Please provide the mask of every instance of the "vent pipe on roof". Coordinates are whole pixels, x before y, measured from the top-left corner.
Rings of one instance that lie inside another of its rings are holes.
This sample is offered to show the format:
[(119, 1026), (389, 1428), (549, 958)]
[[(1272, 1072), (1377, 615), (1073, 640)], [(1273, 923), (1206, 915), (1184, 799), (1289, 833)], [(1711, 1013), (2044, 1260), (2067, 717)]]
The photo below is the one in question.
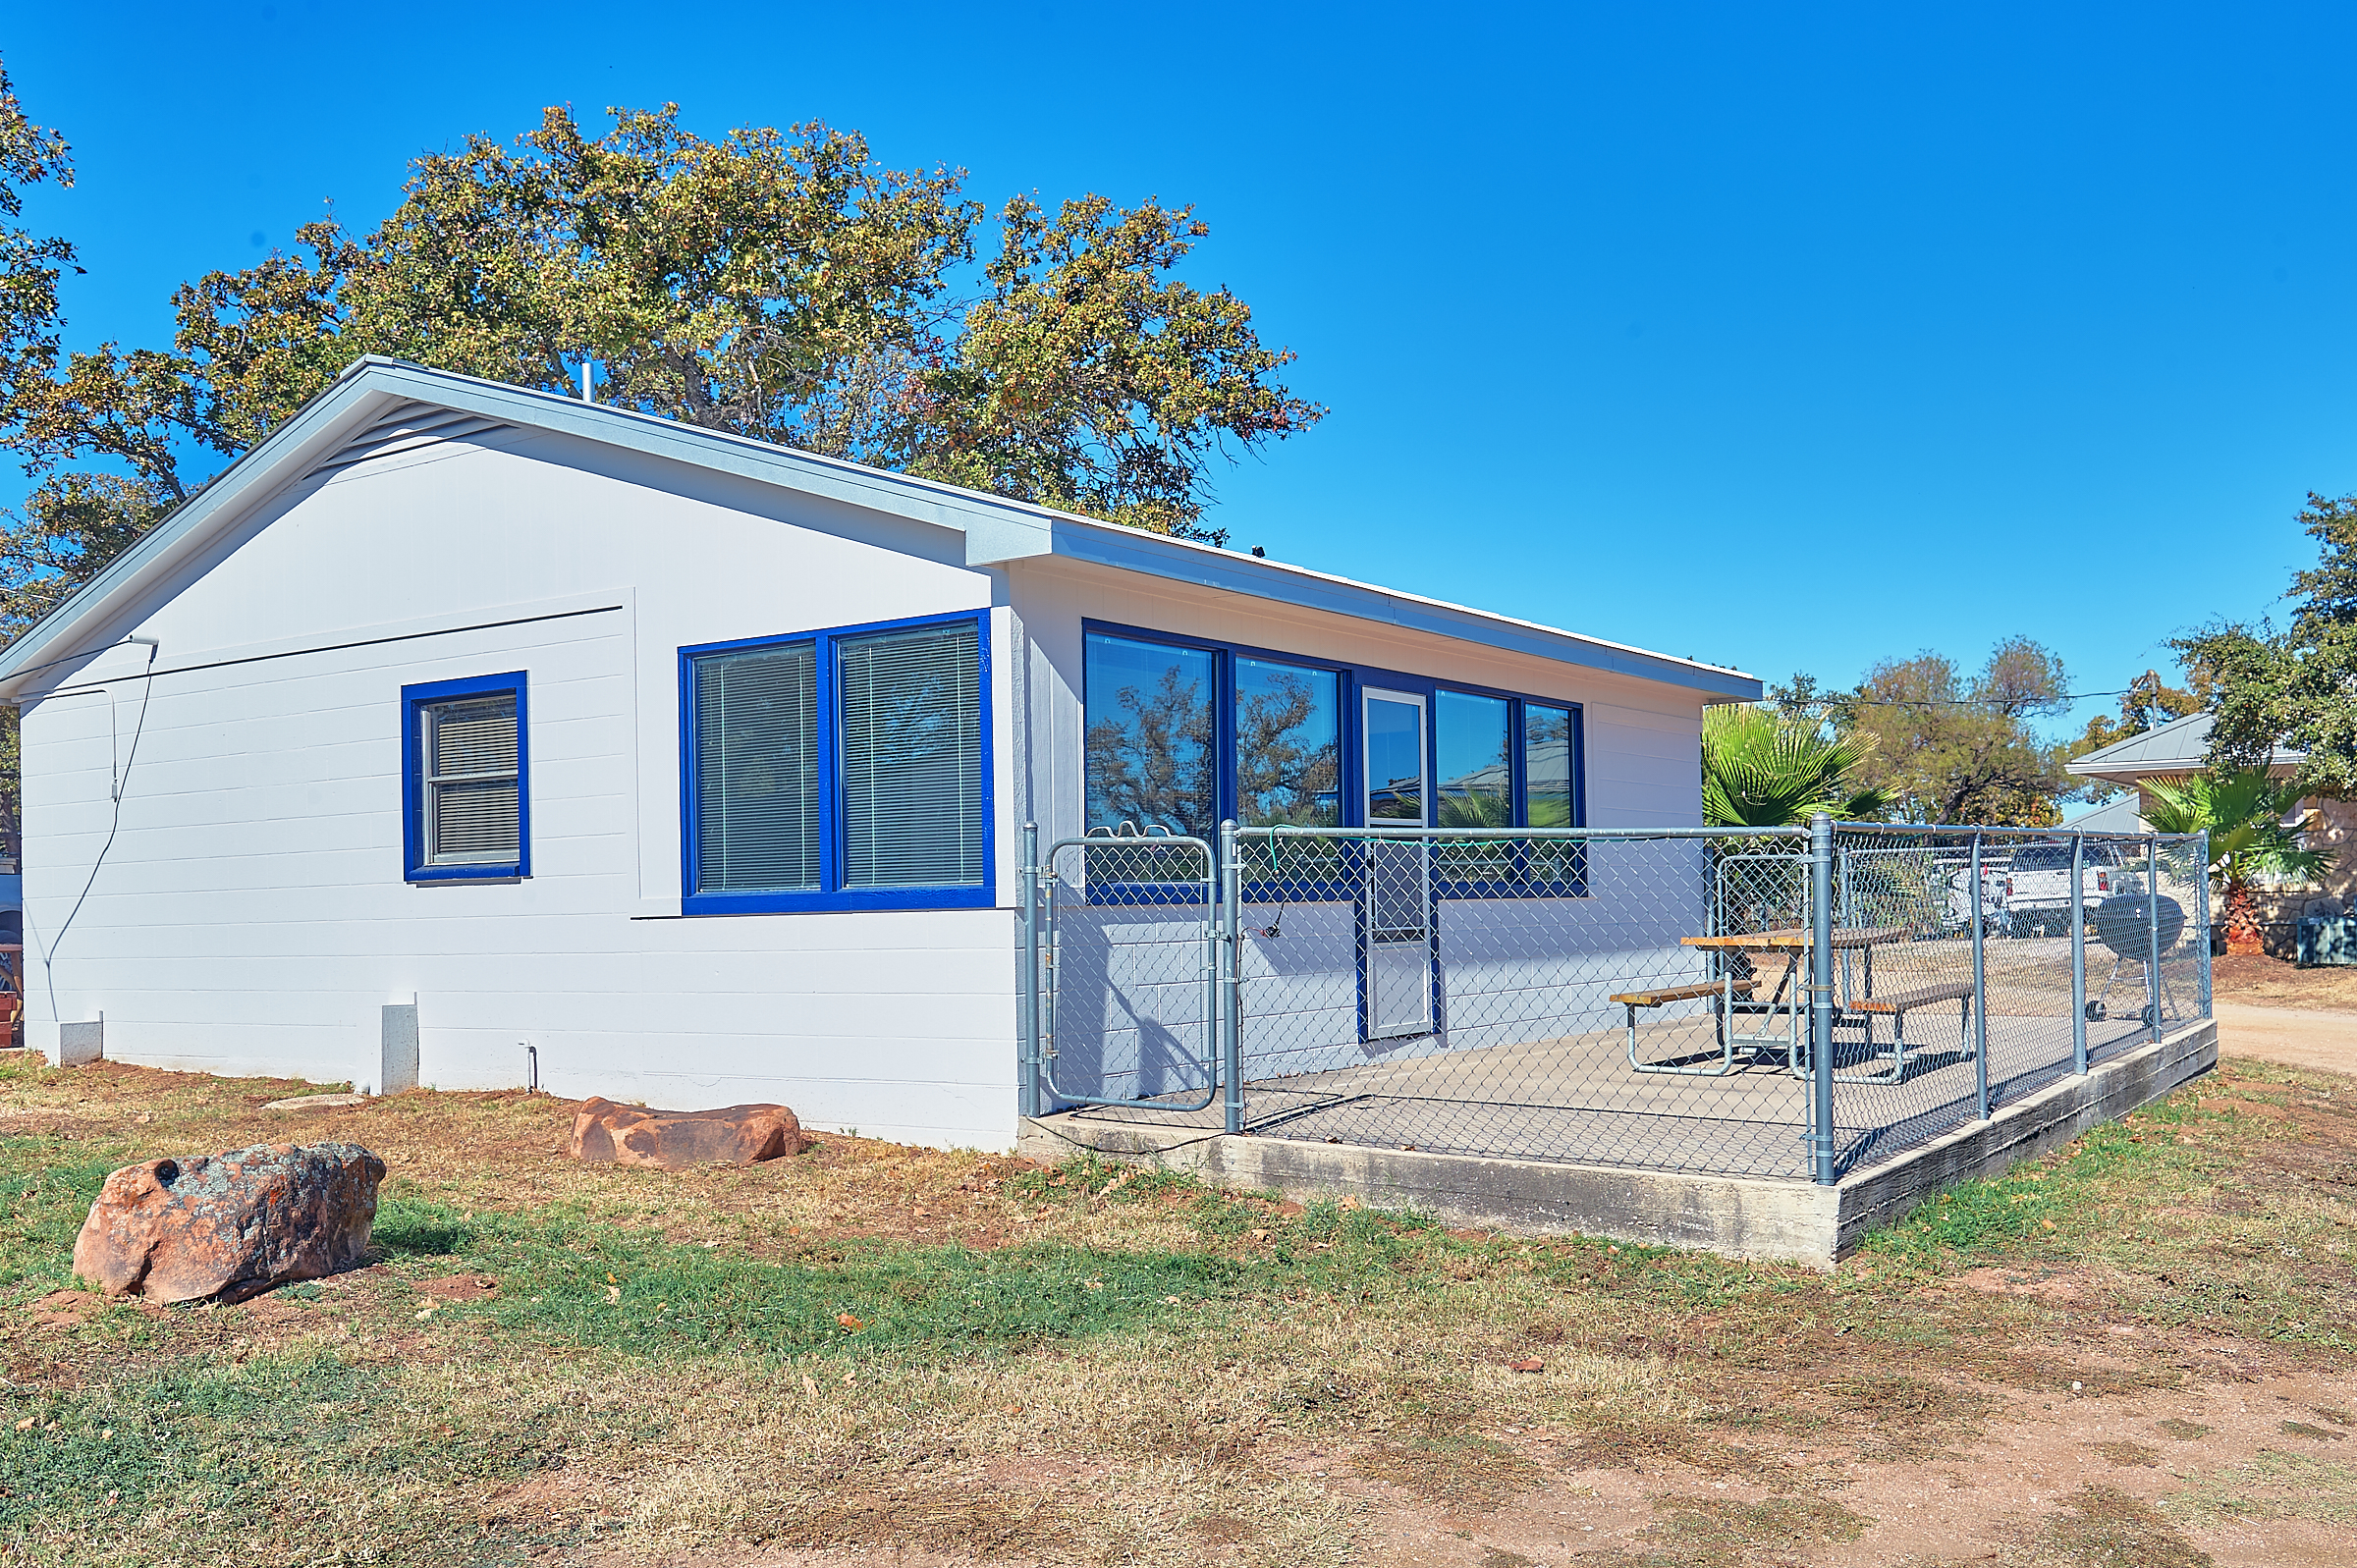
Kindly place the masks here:
[(580, 400), (588, 404), (594, 402), (592, 361), (585, 355), (580, 365)]

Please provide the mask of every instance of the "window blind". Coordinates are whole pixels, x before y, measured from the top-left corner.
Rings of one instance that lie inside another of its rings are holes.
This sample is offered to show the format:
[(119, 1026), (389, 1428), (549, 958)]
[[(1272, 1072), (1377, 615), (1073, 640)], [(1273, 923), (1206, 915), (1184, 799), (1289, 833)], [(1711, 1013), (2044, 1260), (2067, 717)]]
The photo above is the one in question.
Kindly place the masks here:
[(965, 624), (841, 639), (838, 643), (844, 886), (850, 888), (976, 886), (983, 880), (977, 636), (974, 625)]
[(698, 814), (696, 881), (699, 891), (809, 890), (819, 886), (821, 871), (817, 769), (816, 644), (805, 642), (699, 657), (694, 663), (694, 753)]
[(427, 839), (430, 863), (440, 865), (496, 864), (516, 861), (520, 856), (521, 827), (518, 707), (513, 693), (424, 706), (418, 713), (425, 730)]

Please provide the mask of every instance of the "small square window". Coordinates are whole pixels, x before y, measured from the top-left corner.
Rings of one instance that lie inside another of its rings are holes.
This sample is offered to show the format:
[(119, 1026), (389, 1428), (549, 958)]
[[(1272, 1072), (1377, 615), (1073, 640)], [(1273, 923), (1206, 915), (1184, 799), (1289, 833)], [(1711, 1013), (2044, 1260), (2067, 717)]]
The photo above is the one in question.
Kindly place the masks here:
[(404, 687), (407, 877), (412, 881), (516, 879), (529, 874), (523, 674)]

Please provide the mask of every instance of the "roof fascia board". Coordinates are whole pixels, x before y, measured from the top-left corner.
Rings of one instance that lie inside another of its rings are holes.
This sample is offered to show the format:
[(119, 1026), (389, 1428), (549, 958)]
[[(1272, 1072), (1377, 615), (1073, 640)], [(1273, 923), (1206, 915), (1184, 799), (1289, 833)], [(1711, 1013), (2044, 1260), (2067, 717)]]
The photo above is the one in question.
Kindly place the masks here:
[(1443, 636), (1744, 701), (1761, 701), (1765, 688), (1759, 678), (1450, 604), (1083, 519), (1058, 518), (1053, 535), (1053, 556)]

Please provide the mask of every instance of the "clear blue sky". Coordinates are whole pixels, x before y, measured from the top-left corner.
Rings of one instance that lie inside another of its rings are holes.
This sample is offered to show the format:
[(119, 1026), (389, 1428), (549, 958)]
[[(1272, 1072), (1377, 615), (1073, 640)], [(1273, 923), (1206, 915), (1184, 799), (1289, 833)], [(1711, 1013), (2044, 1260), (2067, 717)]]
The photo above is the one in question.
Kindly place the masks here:
[(1291, 384), (1333, 409), (1323, 426), (1224, 475), (1215, 521), (1281, 558), (1781, 678), (1798, 668), (1846, 684), (1880, 657), (1936, 648), (1975, 665), (1999, 636), (2027, 632), (2063, 653), (2076, 689), (2113, 688), (2165, 656), (2165, 638), (2207, 618), (2265, 613), (2314, 552), (2289, 519), (2307, 490), (2357, 491), (2357, 236), (2345, 73), (2357, 32), (2349, 7), (1754, 7), (1348, 8), (521, 6), (399, 13), (282, 0), (273, 5), (29, 7), (0, 28), (0, 49), (31, 113), (74, 140), (80, 187), (29, 204), (31, 223), (76, 239), (89, 272), (67, 295), (76, 342), (163, 340), (176, 282), (256, 259), (333, 197), (347, 222), (370, 224), (392, 205), (406, 158), (479, 130), (512, 137), (547, 104), (680, 104), (697, 130), (820, 117), (866, 133), (889, 163), (959, 163), (986, 203), (1017, 190), (1195, 202), (1215, 231), (1190, 274), (1250, 300), (1266, 337), (1299, 351)]

